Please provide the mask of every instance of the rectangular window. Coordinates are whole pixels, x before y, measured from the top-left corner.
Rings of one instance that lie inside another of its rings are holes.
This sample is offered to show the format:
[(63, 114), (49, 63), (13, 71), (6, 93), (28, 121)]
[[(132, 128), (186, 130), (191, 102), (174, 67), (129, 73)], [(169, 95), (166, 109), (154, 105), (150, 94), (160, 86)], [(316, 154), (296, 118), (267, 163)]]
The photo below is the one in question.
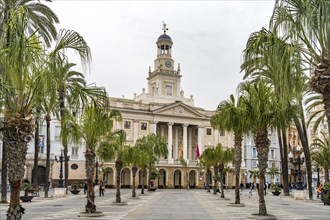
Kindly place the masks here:
[(39, 135), (45, 136), (46, 134), (46, 126), (44, 125), (39, 125)]
[(130, 129), (131, 127), (131, 122), (129, 121), (124, 121), (124, 129)]
[(206, 131), (207, 135), (212, 135), (212, 129), (211, 128), (207, 128)]
[(255, 158), (257, 157), (257, 153), (256, 148), (252, 148), (252, 157)]
[(71, 151), (71, 155), (72, 159), (77, 159), (78, 157), (79, 150), (78, 152), (79, 148), (77, 146), (73, 146)]
[(223, 130), (220, 131), (220, 136), (225, 136), (225, 131)]
[(141, 130), (147, 130), (147, 123), (141, 122)]
[(61, 128), (61, 126), (55, 126), (55, 140), (58, 141), (60, 140)]
[(168, 85), (167, 84), (165, 88), (166, 90), (166, 95), (168, 96), (172, 96), (172, 86)]
[(43, 153), (42, 154), (44, 153), (45, 144), (45, 140), (44, 136), (41, 136), (40, 134), (39, 139), (38, 145), (39, 149), (39, 153)]

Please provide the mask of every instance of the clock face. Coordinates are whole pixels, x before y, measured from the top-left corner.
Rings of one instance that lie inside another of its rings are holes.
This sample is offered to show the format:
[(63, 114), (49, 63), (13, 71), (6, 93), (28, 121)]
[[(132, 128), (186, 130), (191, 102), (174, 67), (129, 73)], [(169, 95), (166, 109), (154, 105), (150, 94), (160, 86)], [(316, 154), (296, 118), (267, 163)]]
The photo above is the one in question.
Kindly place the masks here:
[(172, 65), (173, 64), (169, 61), (166, 61), (165, 64), (166, 67), (170, 68)]

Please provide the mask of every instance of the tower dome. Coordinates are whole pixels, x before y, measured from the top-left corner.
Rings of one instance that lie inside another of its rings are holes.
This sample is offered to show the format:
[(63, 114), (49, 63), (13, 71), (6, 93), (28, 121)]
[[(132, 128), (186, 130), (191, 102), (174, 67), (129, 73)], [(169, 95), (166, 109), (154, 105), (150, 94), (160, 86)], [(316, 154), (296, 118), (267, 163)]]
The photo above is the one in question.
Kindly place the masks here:
[(171, 37), (165, 33), (165, 32), (164, 30), (164, 34), (160, 35), (157, 41), (157, 43), (162, 42), (166, 42), (173, 43)]

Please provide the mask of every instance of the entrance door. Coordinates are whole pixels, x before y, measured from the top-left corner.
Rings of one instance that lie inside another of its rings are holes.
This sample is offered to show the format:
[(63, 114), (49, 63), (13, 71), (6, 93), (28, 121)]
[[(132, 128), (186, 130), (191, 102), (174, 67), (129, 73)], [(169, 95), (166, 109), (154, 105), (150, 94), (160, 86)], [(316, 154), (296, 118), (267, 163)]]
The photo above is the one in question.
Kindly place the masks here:
[(42, 166), (38, 166), (38, 174), (39, 172), (38, 179), (38, 185), (44, 187), (46, 183), (46, 168)]
[(174, 188), (182, 188), (181, 183), (181, 172), (180, 170), (176, 170), (174, 173)]
[(189, 172), (189, 180), (190, 188), (195, 188), (196, 186), (196, 171), (192, 170)]
[(130, 170), (128, 168), (124, 168), (121, 173), (121, 188), (130, 188)]
[(162, 168), (159, 172), (158, 183), (158, 187), (161, 188), (166, 188), (166, 171), (163, 169)]

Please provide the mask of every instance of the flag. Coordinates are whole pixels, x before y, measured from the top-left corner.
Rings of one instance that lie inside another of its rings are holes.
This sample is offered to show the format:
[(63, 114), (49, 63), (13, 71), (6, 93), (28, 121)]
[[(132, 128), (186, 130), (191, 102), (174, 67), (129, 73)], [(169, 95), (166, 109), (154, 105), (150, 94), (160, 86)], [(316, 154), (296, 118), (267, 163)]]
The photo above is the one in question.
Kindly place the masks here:
[(200, 157), (200, 153), (199, 148), (197, 143), (196, 148), (196, 155), (199, 160)]

